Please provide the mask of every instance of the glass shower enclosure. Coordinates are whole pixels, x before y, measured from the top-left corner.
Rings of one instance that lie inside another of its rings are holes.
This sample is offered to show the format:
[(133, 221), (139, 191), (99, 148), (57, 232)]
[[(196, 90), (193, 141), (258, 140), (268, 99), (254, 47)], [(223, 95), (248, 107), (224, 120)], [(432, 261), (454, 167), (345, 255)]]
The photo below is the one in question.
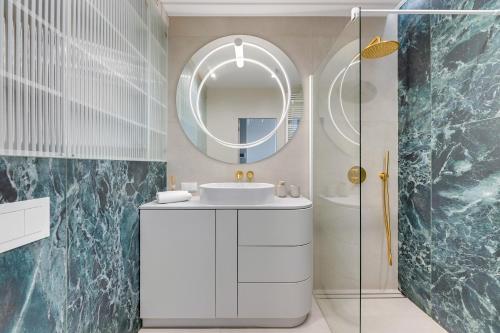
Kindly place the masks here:
[(472, 8), (451, 12), (458, 4), (433, 2), (434, 8), (415, 8), (409, 0), (401, 11), (388, 11), (371, 17), (367, 11), (359, 9), (357, 18), (348, 23), (314, 76), (313, 149), (313, 185), (315, 236), (315, 299), (334, 333), (369, 332), (499, 332), (500, 286), (498, 255), (500, 232), (500, 22), (498, 1), (486, 1)]

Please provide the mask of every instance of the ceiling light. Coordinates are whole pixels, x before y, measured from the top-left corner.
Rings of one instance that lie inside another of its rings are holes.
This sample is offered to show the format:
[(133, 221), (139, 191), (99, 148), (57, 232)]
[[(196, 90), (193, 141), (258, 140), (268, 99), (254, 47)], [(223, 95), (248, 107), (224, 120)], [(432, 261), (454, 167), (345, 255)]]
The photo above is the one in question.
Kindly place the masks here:
[(238, 68), (243, 68), (244, 66), (243, 44), (243, 42), (241, 38), (237, 38), (236, 40), (235, 38), (234, 44), (235, 52), (236, 64)]

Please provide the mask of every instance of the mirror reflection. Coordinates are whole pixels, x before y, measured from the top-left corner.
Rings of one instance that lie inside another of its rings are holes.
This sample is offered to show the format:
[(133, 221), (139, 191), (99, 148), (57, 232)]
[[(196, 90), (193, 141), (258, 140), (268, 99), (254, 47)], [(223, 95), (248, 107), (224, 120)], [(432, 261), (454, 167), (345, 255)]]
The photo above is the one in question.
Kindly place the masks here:
[(185, 66), (179, 80), (177, 90), (177, 112), (183, 130), (192, 143), (201, 151), (212, 158), (229, 163), (241, 164), (257, 162), (274, 154), (290, 141), (298, 129), (304, 110), (304, 101), (300, 76), (294, 65), (284, 52), (269, 42), (253, 36), (235, 35), (217, 39), (197, 51)]

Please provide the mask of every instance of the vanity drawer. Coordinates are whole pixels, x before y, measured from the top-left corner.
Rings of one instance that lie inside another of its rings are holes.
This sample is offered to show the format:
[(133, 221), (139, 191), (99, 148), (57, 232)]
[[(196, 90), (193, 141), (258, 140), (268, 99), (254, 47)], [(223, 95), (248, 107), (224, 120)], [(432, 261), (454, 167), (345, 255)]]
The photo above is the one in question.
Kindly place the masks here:
[(312, 225), (312, 207), (307, 209), (285, 210), (238, 210), (238, 233), (239, 245), (248, 246), (256, 245), (257, 246), (296, 246), (311, 243), (313, 230)]
[(303, 281), (311, 276), (312, 268), (312, 243), (303, 246), (287, 247), (248, 247), (240, 246), (238, 249), (238, 282), (296, 282)]
[(305, 316), (310, 310), (312, 299), (312, 278), (306, 280), (298, 283), (238, 283), (238, 317), (245, 318), (297, 318)]

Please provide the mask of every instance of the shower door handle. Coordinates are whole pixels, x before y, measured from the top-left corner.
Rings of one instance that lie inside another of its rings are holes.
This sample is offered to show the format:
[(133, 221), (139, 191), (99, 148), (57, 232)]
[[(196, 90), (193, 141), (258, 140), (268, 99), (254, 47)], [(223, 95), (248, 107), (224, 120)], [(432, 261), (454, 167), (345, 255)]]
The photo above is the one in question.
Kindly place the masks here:
[(389, 197), (390, 199), (389, 192), (388, 182), (389, 174), (389, 151), (386, 151), (384, 158), (384, 171), (378, 174), (382, 181), (383, 199), (383, 210), (385, 233), (386, 237), (387, 253), (387, 257), (389, 266), (392, 266), (391, 231), (390, 212)]

